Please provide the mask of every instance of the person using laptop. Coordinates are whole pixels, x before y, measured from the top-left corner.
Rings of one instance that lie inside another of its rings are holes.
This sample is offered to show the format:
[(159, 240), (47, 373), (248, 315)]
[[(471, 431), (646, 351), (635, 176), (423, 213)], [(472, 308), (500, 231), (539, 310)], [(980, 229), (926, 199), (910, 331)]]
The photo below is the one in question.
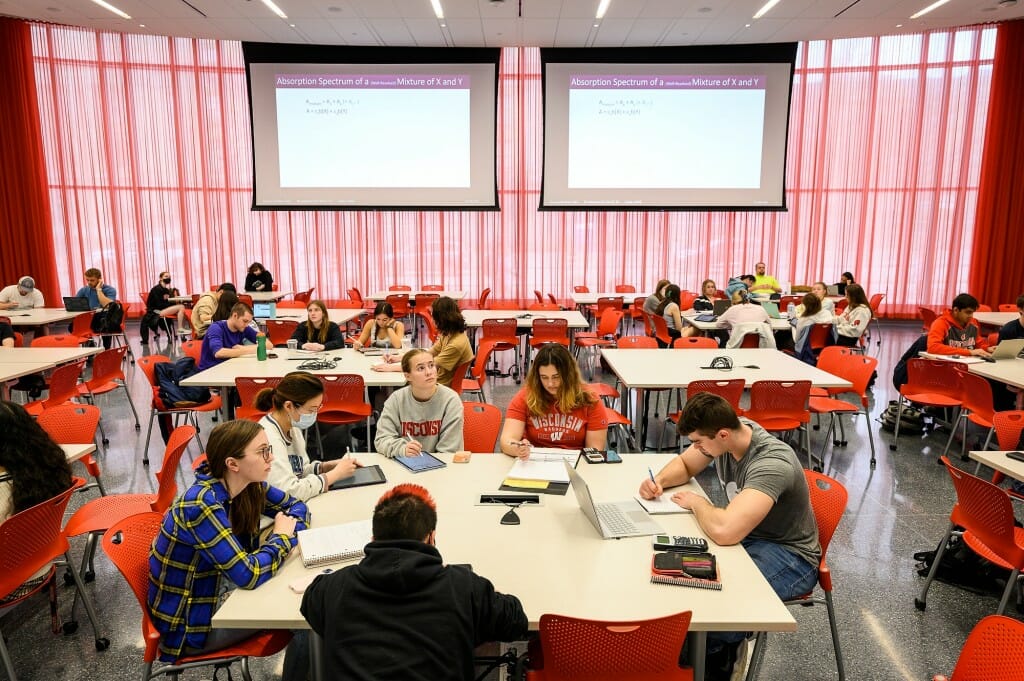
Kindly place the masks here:
[(328, 490), (334, 482), (351, 476), (359, 465), (353, 456), (347, 456), (329, 461), (310, 461), (306, 448), (305, 431), (317, 422), (317, 414), (323, 405), (324, 388), (320, 378), (306, 372), (289, 372), (276, 387), (262, 389), (255, 397), (254, 406), (261, 411), (268, 412), (259, 421), (275, 454), (267, 480), (269, 484), (302, 501), (306, 501)]
[[(214, 322), (208, 329), (203, 340), (200, 361), (198, 367), (200, 371), (207, 369), (231, 358), (257, 354), (257, 332), (250, 326), (253, 319), (252, 309), (245, 303), (240, 302), (235, 304), (228, 319)], [(268, 350), (274, 347), (268, 338), (265, 344)]]
[[(828, 285), (820, 281), (812, 284), (810, 292), (817, 297), (820, 302), (820, 308), (828, 313), (830, 317), (835, 315), (835, 304), (828, 296)], [(798, 317), (802, 315), (802, 311), (803, 301), (801, 304), (796, 306), (795, 311)]]
[(1015, 303), (1018, 310), (1018, 318), (1011, 321), (1002, 326), (998, 333), (998, 341), (1020, 339), (1024, 338), (1024, 294), (1020, 294), (1017, 298)]
[(701, 295), (696, 298), (693, 303), (693, 309), (698, 312), (709, 312), (713, 310), (714, 306), (714, 301), (717, 297), (717, 288), (715, 282), (710, 279), (705, 279), (701, 285)]
[(38, 308), (45, 307), (43, 295), (35, 286), (35, 280), (29, 276), (23, 276), (16, 284), (8, 286), (0, 290), (0, 310), (16, 310)]
[(528, 458), (532, 446), (580, 450), (585, 447), (606, 450), (608, 421), (602, 401), (583, 383), (578, 366), (568, 349), (557, 343), (550, 343), (541, 347), (534, 359), (527, 374), (524, 387), (513, 397), (508, 406), (500, 439), (501, 451), (508, 456)]
[(836, 284), (838, 293), (838, 295), (845, 295), (848, 286), (855, 283), (854, 275), (851, 272), (847, 271), (841, 274), (840, 281)]
[(732, 305), (717, 318), (720, 325), (727, 329), (731, 329), (738, 325), (753, 323), (761, 323), (770, 324), (770, 318), (762, 305), (753, 302), (747, 290), (740, 288), (733, 291), (731, 299)]
[(85, 285), (77, 291), (76, 297), (84, 297), (88, 299), (90, 308), (94, 310), (104, 307), (115, 300), (117, 296), (117, 292), (114, 287), (108, 284), (104, 283), (102, 274), (100, 270), (96, 268), (89, 268), (84, 272)]
[(793, 346), (797, 358), (803, 358), (805, 349), (810, 339), (811, 329), (817, 324), (833, 324), (833, 313), (823, 308), (821, 300), (815, 293), (809, 292), (802, 298), (801, 310), (795, 319), (791, 319)]
[(297, 326), (290, 339), (296, 340), (300, 349), (317, 352), (342, 348), (345, 344), (344, 334), (335, 322), (330, 321), (326, 303), (321, 300), (313, 300), (306, 305), (307, 320)]
[(846, 294), (847, 306), (834, 320), (837, 344), (846, 347), (855, 347), (871, 321), (873, 314), (866, 293), (859, 284), (851, 283), (846, 286)]
[(766, 266), (764, 262), (758, 262), (755, 266), (755, 280), (753, 284), (750, 288), (751, 293), (765, 295), (769, 295), (781, 293), (782, 289), (777, 279), (773, 276), (766, 274)]
[(974, 356), (989, 357), (988, 344), (973, 316), (978, 307), (978, 300), (968, 293), (961, 293), (952, 300), (951, 309), (947, 310), (934, 321), (929, 329), (926, 352), (933, 354), (957, 356)]
[(199, 340), (204, 337), (208, 328), (214, 322), (220, 300), (225, 293), (230, 293), (237, 296), (236, 286), (229, 282), (224, 282), (215, 290), (202, 294), (193, 306), (191, 321), (194, 337)]
[[(686, 402), (677, 425), (678, 434), (692, 443), (651, 479), (645, 477), (638, 490), (643, 499), (657, 499), (670, 488), (684, 484), (714, 462), (726, 484), (727, 505), (719, 508), (700, 495), (687, 491), (672, 493), (671, 500), (683, 508), (689, 509), (708, 538), (720, 545), (742, 544), (755, 564), (781, 599), (786, 600), (810, 592), (817, 580), (821, 550), (804, 471), (793, 450), (753, 421), (739, 417), (725, 398), (709, 393), (698, 393)], [(712, 632), (708, 634), (706, 678), (710, 681), (729, 679), (740, 647), (746, 636), (744, 632)]]
[(405, 331), (403, 323), (394, 318), (393, 306), (387, 302), (379, 302), (374, 309), (374, 317), (365, 324), (358, 339), (352, 342), (352, 348), (358, 349), (365, 347), (392, 348), (401, 348)]
[[(491, 582), (465, 566), (446, 564), (436, 547), (437, 513), (435, 501), (424, 487), (408, 483), (395, 486), (378, 500), (372, 515), (372, 538), (360, 563), (317, 577), (304, 592), (300, 611), (313, 630), (323, 637), (325, 678), (353, 681), (395, 681), (413, 679), (452, 681), (474, 678), (474, 648), (486, 642), (524, 640), (529, 623), (518, 597), (497, 592)], [(289, 662), (301, 653), (289, 647), (285, 668), (285, 679), (294, 673)]]

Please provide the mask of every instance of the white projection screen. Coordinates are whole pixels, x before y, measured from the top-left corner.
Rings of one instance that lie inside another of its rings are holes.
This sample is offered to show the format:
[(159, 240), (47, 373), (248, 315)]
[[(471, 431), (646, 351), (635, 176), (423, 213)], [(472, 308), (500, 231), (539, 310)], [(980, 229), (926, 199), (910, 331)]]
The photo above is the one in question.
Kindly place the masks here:
[(254, 182), (253, 209), (499, 210), (496, 173), (496, 113), (499, 49), (426, 48), (390, 48), (243, 43), (251, 111)]
[(609, 49), (542, 49), (544, 132), (544, 154), (541, 210), (785, 210), (785, 175), (790, 96), (797, 43), (781, 44)]

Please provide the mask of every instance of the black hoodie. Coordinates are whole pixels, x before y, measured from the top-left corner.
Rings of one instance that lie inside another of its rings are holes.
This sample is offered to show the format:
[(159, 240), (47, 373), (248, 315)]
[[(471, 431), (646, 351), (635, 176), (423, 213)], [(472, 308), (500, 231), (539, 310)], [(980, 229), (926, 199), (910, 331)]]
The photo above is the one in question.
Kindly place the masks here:
[(473, 649), (484, 642), (523, 640), (529, 623), (517, 597), (496, 592), (490, 582), (462, 566), (445, 566), (437, 549), (418, 540), (373, 541), (365, 549), (366, 556), (360, 563), (317, 578), (305, 592), (300, 610), (313, 629), (323, 637), (326, 677), (356, 681), (421, 681), (473, 680)]

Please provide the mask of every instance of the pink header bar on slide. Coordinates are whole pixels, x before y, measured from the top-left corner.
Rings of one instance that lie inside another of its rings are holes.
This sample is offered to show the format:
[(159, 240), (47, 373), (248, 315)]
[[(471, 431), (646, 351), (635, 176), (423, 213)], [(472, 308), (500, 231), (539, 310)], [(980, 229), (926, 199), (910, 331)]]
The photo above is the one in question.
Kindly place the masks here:
[(275, 74), (275, 88), (328, 89), (468, 89), (470, 85), (470, 76), (463, 74), (454, 75), (448, 74)]
[(767, 78), (764, 74), (724, 75), (640, 75), (620, 74), (608, 75), (574, 74), (570, 76), (569, 89), (593, 89), (600, 90), (631, 89), (690, 89), (699, 90), (766, 89)]

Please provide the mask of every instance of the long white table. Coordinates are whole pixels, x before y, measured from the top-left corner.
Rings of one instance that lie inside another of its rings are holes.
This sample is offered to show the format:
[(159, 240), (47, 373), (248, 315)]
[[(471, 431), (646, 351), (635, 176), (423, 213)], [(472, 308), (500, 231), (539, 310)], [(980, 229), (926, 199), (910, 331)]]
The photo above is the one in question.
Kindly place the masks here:
[(979, 324), (991, 326), (1000, 327), (1011, 321), (1015, 320), (1020, 316), (1015, 312), (975, 312), (973, 317)]
[[(330, 321), (334, 322), (341, 326), (361, 316), (366, 313), (366, 309), (354, 308), (328, 308), (327, 312)], [(279, 308), (276, 312), (274, 319), (281, 320), (295, 321), (302, 323), (306, 321), (308, 317), (308, 311), (304, 308)]]
[(46, 362), (50, 365), (43, 368), (50, 368), (57, 365), (89, 357), (103, 351), (103, 347), (88, 347), (77, 346), (73, 347), (39, 347), (17, 348), (0, 348), (0, 363), (29, 363)]
[[(684, 322), (687, 323), (704, 332), (726, 329), (726, 327), (718, 320), (709, 322), (699, 321), (695, 318), (702, 313), (691, 310), (687, 310), (681, 316)], [(789, 322), (788, 318), (769, 318), (769, 324), (773, 331), (783, 331), (792, 330), (793, 326)]]
[(596, 305), (599, 298), (622, 298), (625, 305), (631, 304), (637, 297), (646, 297), (650, 294), (638, 293), (593, 292), (581, 293), (574, 293), (570, 295), (575, 306)]
[(988, 450), (984, 451), (972, 451), (968, 453), (970, 458), (1018, 481), (1024, 481), (1024, 462), (1017, 461), (1013, 459), (1008, 458), (1006, 451), (995, 451)]
[[(379, 495), (397, 483), (412, 482), (425, 486), (436, 499), (438, 511), (437, 546), (447, 563), (471, 563), (475, 572), (491, 580), (497, 590), (516, 595), (522, 603), (532, 629), (537, 630), (541, 614), (554, 612), (587, 618), (614, 620), (648, 619), (691, 609), (695, 652), (702, 665), (705, 634), (709, 631), (796, 631), (796, 622), (740, 545), (724, 547), (709, 543), (718, 560), (723, 589), (716, 591), (650, 583), (651, 537), (603, 540), (582, 513), (571, 489), (566, 496), (543, 495), (543, 506), (519, 508), (520, 526), (500, 525), (505, 506), (476, 506), (478, 494), (497, 489), (513, 462), (502, 454), (474, 454), (469, 464), (451, 464), (451, 455), (439, 454), (449, 467), (416, 475), (379, 455), (357, 455), (362, 464), (379, 463), (389, 482), (383, 484), (331, 492), (308, 501), (314, 527), (370, 518)], [(279, 574), (253, 591), (235, 590), (213, 617), (213, 627), (308, 629), (299, 611), (301, 596), (290, 591), (289, 584), (317, 570), (304, 568), (297, 549), (287, 558)], [(615, 501), (632, 498), (650, 466), (658, 471), (669, 459), (670, 455), (624, 455), (622, 465), (591, 465), (581, 460), (579, 470), (597, 501)], [(703, 536), (692, 514), (656, 515), (655, 519), (671, 535)], [(703, 679), (703, 669), (695, 669), (695, 678)], [(695, 492), (701, 489), (693, 482), (689, 483)]]
[[(239, 295), (247, 295), (251, 297), (254, 302), (276, 302), (288, 296), (294, 295), (294, 291), (274, 291), (264, 292), (238, 291)], [(167, 299), (171, 302), (178, 303), (189, 303), (192, 299), (192, 295), (177, 296)], [(197, 295), (202, 295), (209, 292), (202, 292)]]
[(568, 311), (548, 310), (483, 310), (474, 309), (461, 311), (468, 328), (478, 328), (482, 326), (485, 319), (501, 319), (516, 318), (518, 328), (532, 328), (534, 319), (566, 319), (569, 329), (589, 328), (589, 323), (580, 312), (574, 310)]
[(468, 293), (464, 290), (411, 290), (407, 291), (399, 290), (380, 290), (372, 292), (370, 295), (365, 296), (366, 299), (376, 301), (384, 301), (389, 295), (408, 295), (410, 300), (414, 300), (416, 296), (423, 295), (436, 295), (440, 297), (449, 297), (456, 301), (464, 299)]
[[(272, 351), (279, 356), (260, 362), (255, 356), (232, 358), (181, 381), (181, 386), (234, 387), (236, 377), (277, 378), (298, 370), (303, 361), (287, 359), (288, 350), (283, 347), (277, 347)], [(381, 372), (372, 370), (372, 365), (384, 363), (382, 356), (367, 356), (353, 349), (341, 349), (322, 353), (325, 357), (338, 358), (336, 369), (312, 370), (313, 374), (359, 374), (367, 386), (400, 387), (406, 384), (404, 376), (401, 372)]]
[(12, 362), (0, 361), (0, 399), (6, 400), (10, 400), (10, 390), (8, 382), (51, 368), (53, 364), (45, 361), (27, 362), (28, 361)]
[(1024, 388), (1024, 359), (1016, 358), (1012, 359), (999, 360), (995, 362), (977, 362), (968, 364), (968, 371), (986, 378), (996, 380), (1018, 388)]
[(36, 326), (69, 321), (85, 312), (69, 312), (63, 308), (33, 308), (25, 309), (0, 310), (0, 316), (5, 316), (10, 318), (12, 326)]

